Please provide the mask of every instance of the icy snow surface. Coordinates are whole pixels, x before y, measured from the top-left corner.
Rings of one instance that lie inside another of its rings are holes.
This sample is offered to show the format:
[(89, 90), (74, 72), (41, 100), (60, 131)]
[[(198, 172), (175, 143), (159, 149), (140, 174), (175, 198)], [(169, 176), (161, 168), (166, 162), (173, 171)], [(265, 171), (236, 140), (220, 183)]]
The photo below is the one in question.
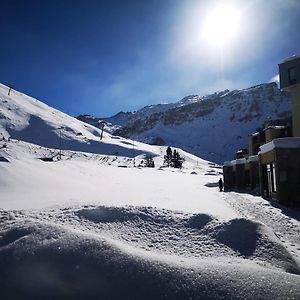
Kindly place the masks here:
[[(0, 129), (6, 140), (0, 140), (0, 277), (1, 299), (299, 299), (300, 216), (299, 211), (289, 210), (254, 196), (230, 192), (221, 194), (218, 190), (218, 181), (222, 174), (222, 167), (177, 149), (185, 159), (183, 169), (178, 170), (162, 167), (166, 147), (158, 147), (135, 143), (133, 152), (133, 141), (105, 134), (104, 140), (100, 141), (95, 134), (98, 130), (50, 108), (37, 101), (18, 94), (6, 97), (3, 90), (0, 103)], [(40, 129), (46, 134), (50, 134), (60, 124), (73, 129), (66, 132), (63, 140), (70, 143), (63, 150), (62, 159), (58, 160), (56, 145), (57, 133), (52, 136), (52, 147), (45, 147)], [(145, 152), (154, 154), (155, 168), (141, 168)], [(39, 113), (39, 123), (26, 123), (27, 119), (35, 119)], [(90, 142), (92, 153), (75, 151), (79, 148), (86, 151)], [(6, 139), (13, 133), (21, 140)], [(117, 145), (121, 153), (112, 153)], [(75, 129), (83, 134), (78, 136)]]

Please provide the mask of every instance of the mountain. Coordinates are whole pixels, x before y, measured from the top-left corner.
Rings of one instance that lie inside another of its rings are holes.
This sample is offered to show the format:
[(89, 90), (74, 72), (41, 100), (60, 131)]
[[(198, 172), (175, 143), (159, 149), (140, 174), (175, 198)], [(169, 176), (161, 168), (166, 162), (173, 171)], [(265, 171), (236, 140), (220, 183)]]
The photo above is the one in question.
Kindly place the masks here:
[(226, 90), (203, 96), (193, 95), (184, 98), (176, 103), (147, 106), (135, 112), (123, 115), (122, 123), (113, 122), (119, 114), (108, 119), (113, 125), (118, 125), (117, 127), (107, 126), (107, 130), (117, 135), (151, 144), (168, 145), (178, 147), (205, 159), (222, 164), (226, 160), (232, 159), (235, 152), (239, 149), (247, 147), (248, 135), (255, 132), (267, 121), (287, 118), (291, 117), (291, 100), (287, 93), (279, 90), (276, 83), (267, 83), (240, 90)]
[(140, 154), (151, 153), (151, 155), (157, 155), (158, 149), (145, 144), (132, 141), (124, 138), (113, 136), (105, 131), (101, 140), (101, 129), (80, 121), (37, 100), (15, 90), (9, 91), (9, 87), (0, 84), (0, 140), (4, 138), (7, 139), (11, 138), (49, 148), (88, 152), (92, 153), (110, 155), (116, 155), (130, 157), (135, 156)]
[(102, 129), (102, 122), (105, 122), (105, 131), (111, 133), (115, 132), (116, 131), (122, 127), (134, 113), (130, 112), (120, 112), (118, 113), (112, 117), (108, 118), (100, 118), (94, 117), (88, 114), (85, 114), (77, 116), (76, 118), (81, 121)]

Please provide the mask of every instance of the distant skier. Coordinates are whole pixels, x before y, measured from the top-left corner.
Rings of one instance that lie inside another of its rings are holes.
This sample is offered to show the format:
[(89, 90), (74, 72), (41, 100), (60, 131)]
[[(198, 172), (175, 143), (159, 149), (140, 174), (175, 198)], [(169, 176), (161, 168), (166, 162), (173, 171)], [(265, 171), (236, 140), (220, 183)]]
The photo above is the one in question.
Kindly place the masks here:
[(223, 188), (223, 182), (221, 178), (220, 178), (218, 183), (220, 192), (222, 192)]

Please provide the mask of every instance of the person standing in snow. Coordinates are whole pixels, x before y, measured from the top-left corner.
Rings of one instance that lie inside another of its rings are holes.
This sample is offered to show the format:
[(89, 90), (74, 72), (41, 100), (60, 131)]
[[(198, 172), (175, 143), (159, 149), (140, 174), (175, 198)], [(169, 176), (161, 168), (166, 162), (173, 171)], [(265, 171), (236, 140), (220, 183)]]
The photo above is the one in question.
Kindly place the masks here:
[(221, 193), (223, 189), (223, 182), (221, 178), (220, 178), (218, 183), (219, 185), (219, 189)]

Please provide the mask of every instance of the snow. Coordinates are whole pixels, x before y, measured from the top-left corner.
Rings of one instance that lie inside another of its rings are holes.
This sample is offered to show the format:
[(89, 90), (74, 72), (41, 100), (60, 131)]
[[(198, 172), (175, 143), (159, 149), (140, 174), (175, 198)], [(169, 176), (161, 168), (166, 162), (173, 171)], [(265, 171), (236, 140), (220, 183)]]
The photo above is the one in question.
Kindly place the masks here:
[(240, 158), (242, 159), (236, 159), (235, 163), (236, 165), (245, 164), (246, 163), (246, 159), (244, 158)]
[(233, 161), (228, 161), (224, 162), (224, 166), (233, 166), (247, 163), (247, 162), (246, 158), (240, 158), (242, 159), (231, 160)]
[(259, 156), (257, 155), (252, 155), (254, 156), (249, 156), (248, 159), (249, 162), (255, 162), (259, 161)]
[(233, 166), (233, 165), (232, 161), (225, 161), (224, 164), (224, 166)]
[(225, 161), (223, 165), (226, 166), (233, 166), (239, 164), (245, 164), (249, 162), (254, 162), (259, 160), (259, 159), (258, 155), (253, 155), (255, 156), (249, 156), (248, 158), (244, 158), (230, 161)]
[[(8, 98), (2, 89), (0, 105), (0, 129), (6, 138), (0, 141), (0, 265), (1, 299), (227, 299), (299, 299), (300, 269), (300, 214), (258, 197), (232, 192), (218, 192), (218, 181), (222, 174), (222, 167), (178, 149), (185, 161), (181, 170), (164, 167), (162, 161), (167, 147), (151, 146), (106, 134), (101, 142), (94, 133), (99, 131), (57, 111), (53, 114), (53, 110), (40, 102), (15, 92)], [(72, 129), (77, 128), (89, 140), (92, 152), (75, 151), (83, 142), (73, 129), (66, 132), (64, 142), (70, 142), (63, 150), (61, 160), (57, 159), (58, 150), (54, 148), (57, 135), (53, 136), (52, 147), (29, 142), (28, 138), (41, 142), (38, 128), (46, 135), (61, 124)], [(155, 169), (141, 167), (146, 152), (154, 154)], [(39, 113), (39, 122), (31, 124), (25, 121), (36, 117)], [(19, 139), (7, 139), (9, 134), (17, 134)], [(117, 145), (121, 151), (117, 154), (111, 155)], [(55, 157), (49, 162), (40, 159)], [(32, 108), (33, 102), (36, 107), (35, 113)], [(131, 151), (134, 143), (135, 152)]]
[(285, 126), (269, 126), (263, 130), (271, 129), (275, 129), (279, 130), (284, 129), (287, 127)]
[(293, 55), (283, 60), (281, 64), (284, 63), (291, 61), (296, 60), (300, 58), (300, 54), (296, 54), (294, 55)]
[(8, 88), (0, 83), (0, 136), (9, 137), (22, 140), (42, 146), (52, 148), (57, 148), (61, 147), (68, 150), (83, 151), (111, 155), (119, 155), (131, 157), (134, 155), (149, 153), (156, 155), (154, 148), (148, 145), (114, 136), (107, 133), (102, 134), (104, 139), (100, 140), (101, 130), (97, 128), (82, 122), (59, 111), (50, 107), (43, 103), (33, 98), (16, 91), (13, 89), (8, 97)]
[[(202, 211), (209, 214), (213, 212), (228, 219), (233, 216), (232, 210), (223, 205), (219, 199), (217, 191), (205, 186), (207, 180), (203, 178), (204, 174), (213, 181), (219, 173), (219, 169), (215, 169), (199, 159), (198, 169), (194, 160), (195, 168), (181, 171), (170, 171), (164, 168), (157, 169), (145, 168), (129, 168), (133, 166), (131, 159), (102, 156), (64, 151), (63, 160), (52, 163), (46, 162), (34, 158), (47, 156), (46, 149), (40, 148), (30, 144), (13, 141), (7, 144), (5, 157), (12, 162), (1, 165), (0, 182), (1, 191), (5, 195), (1, 201), (1, 207), (7, 209), (19, 209), (42, 208), (69, 203), (90, 203), (96, 202), (105, 205), (112, 205), (116, 203), (120, 205), (151, 205), (157, 207), (189, 211)], [(201, 203), (200, 196), (213, 200), (209, 207), (206, 203)], [(153, 158), (158, 166), (162, 165), (162, 158)], [(188, 201), (174, 203), (174, 199), (179, 197)], [(192, 169), (203, 176), (194, 176), (190, 174)], [(20, 201), (19, 197), (20, 193), (25, 201)], [(186, 156), (187, 164), (189, 159), (194, 156)], [(121, 164), (127, 168), (120, 168)], [(31, 151), (32, 155), (26, 154)], [(137, 156), (136, 162), (140, 161)], [(19, 183), (16, 189), (16, 182)], [(45, 190), (50, 191), (45, 194)]]
[[(65, 151), (61, 161), (43, 162), (38, 157), (46, 156), (54, 150), (19, 141), (5, 141), (6, 147), (2, 154), (10, 162), (0, 162), (0, 278), (3, 283), (2, 292), (4, 299), (16, 299), (20, 293), (26, 298), (47, 296), (59, 299), (70, 297), (79, 299), (85, 295), (94, 298), (99, 292), (108, 299), (159, 298), (162, 294), (168, 299), (204, 298), (209, 299), (229, 298), (250, 299), (258, 295), (263, 299), (275, 298), (296, 299), (299, 294), (299, 274), (300, 228), (298, 219), (287, 218), (278, 210), (274, 211), (267, 201), (260, 198), (232, 193), (220, 193), (216, 187), (221, 170), (218, 166), (187, 155), (184, 169), (180, 170), (161, 168), (159, 158), (155, 158), (156, 168), (134, 168), (130, 158), (91, 154), (80, 152)], [(253, 206), (259, 206), (259, 217), (255, 214), (244, 214)], [(10, 288), (11, 284), (18, 287), (13, 293)], [(275, 216), (270, 221), (270, 211)]]
[(300, 148), (300, 138), (294, 137), (290, 137), (288, 138), (279, 138), (272, 140), (272, 141), (261, 146), (260, 145), (261, 152), (260, 150), (259, 154), (263, 154), (273, 150), (273, 149), (278, 148), (290, 148), (288, 149), (295, 148)]
[(260, 132), (257, 132), (251, 135), (254, 136), (252, 137), (260, 135)]
[(290, 96), (287, 92), (280, 91), (275, 83), (270, 83), (260, 85), (246, 89), (231, 91), (224, 91), (205, 96), (189, 96), (178, 102), (164, 106), (160, 105), (143, 108), (130, 117), (128, 121), (117, 131), (119, 135), (123, 135), (140, 141), (150, 143), (157, 138), (164, 141), (166, 145), (175, 146), (207, 160), (221, 164), (225, 161), (228, 161), (236, 151), (247, 147), (247, 137), (261, 128), (266, 121), (284, 119), (291, 116), (291, 101)]
[[(257, 297), (261, 299), (296, 299), (299, 294), (298, 283), (298, 276), (258, 266), (242, 259), (233, 259), (229, 260), (225, 258), (209, 259), (205, 258), (193, 259), (169, 255), (154, 254), (149, 251), (143, 251), (119, 242), (114, 241), (99, 234), (92, 234), (49, 223), (45, 224), (35, 221), (24, 223), (18, 222), (8, 230), (3, 233), (1, 257), (6, 259), (0, 261), (0, 277), (3, 278), (3, 271), (9, 267), (18, 272), (8, 273), (9, 283), (13, 284), (17, 282), (17, 289), (11, 289), (6, 285), (1, 287), (2, 296), (10, 299), (15, 295), (22, 295), (22, 299), (46, 297), (56, 299), (63, 299), (70, 298), (74, 299), (91, 298), (117, 299), (252, 299)], [(11, 262), (10, 256), (17, 256), (18, 260)]]

